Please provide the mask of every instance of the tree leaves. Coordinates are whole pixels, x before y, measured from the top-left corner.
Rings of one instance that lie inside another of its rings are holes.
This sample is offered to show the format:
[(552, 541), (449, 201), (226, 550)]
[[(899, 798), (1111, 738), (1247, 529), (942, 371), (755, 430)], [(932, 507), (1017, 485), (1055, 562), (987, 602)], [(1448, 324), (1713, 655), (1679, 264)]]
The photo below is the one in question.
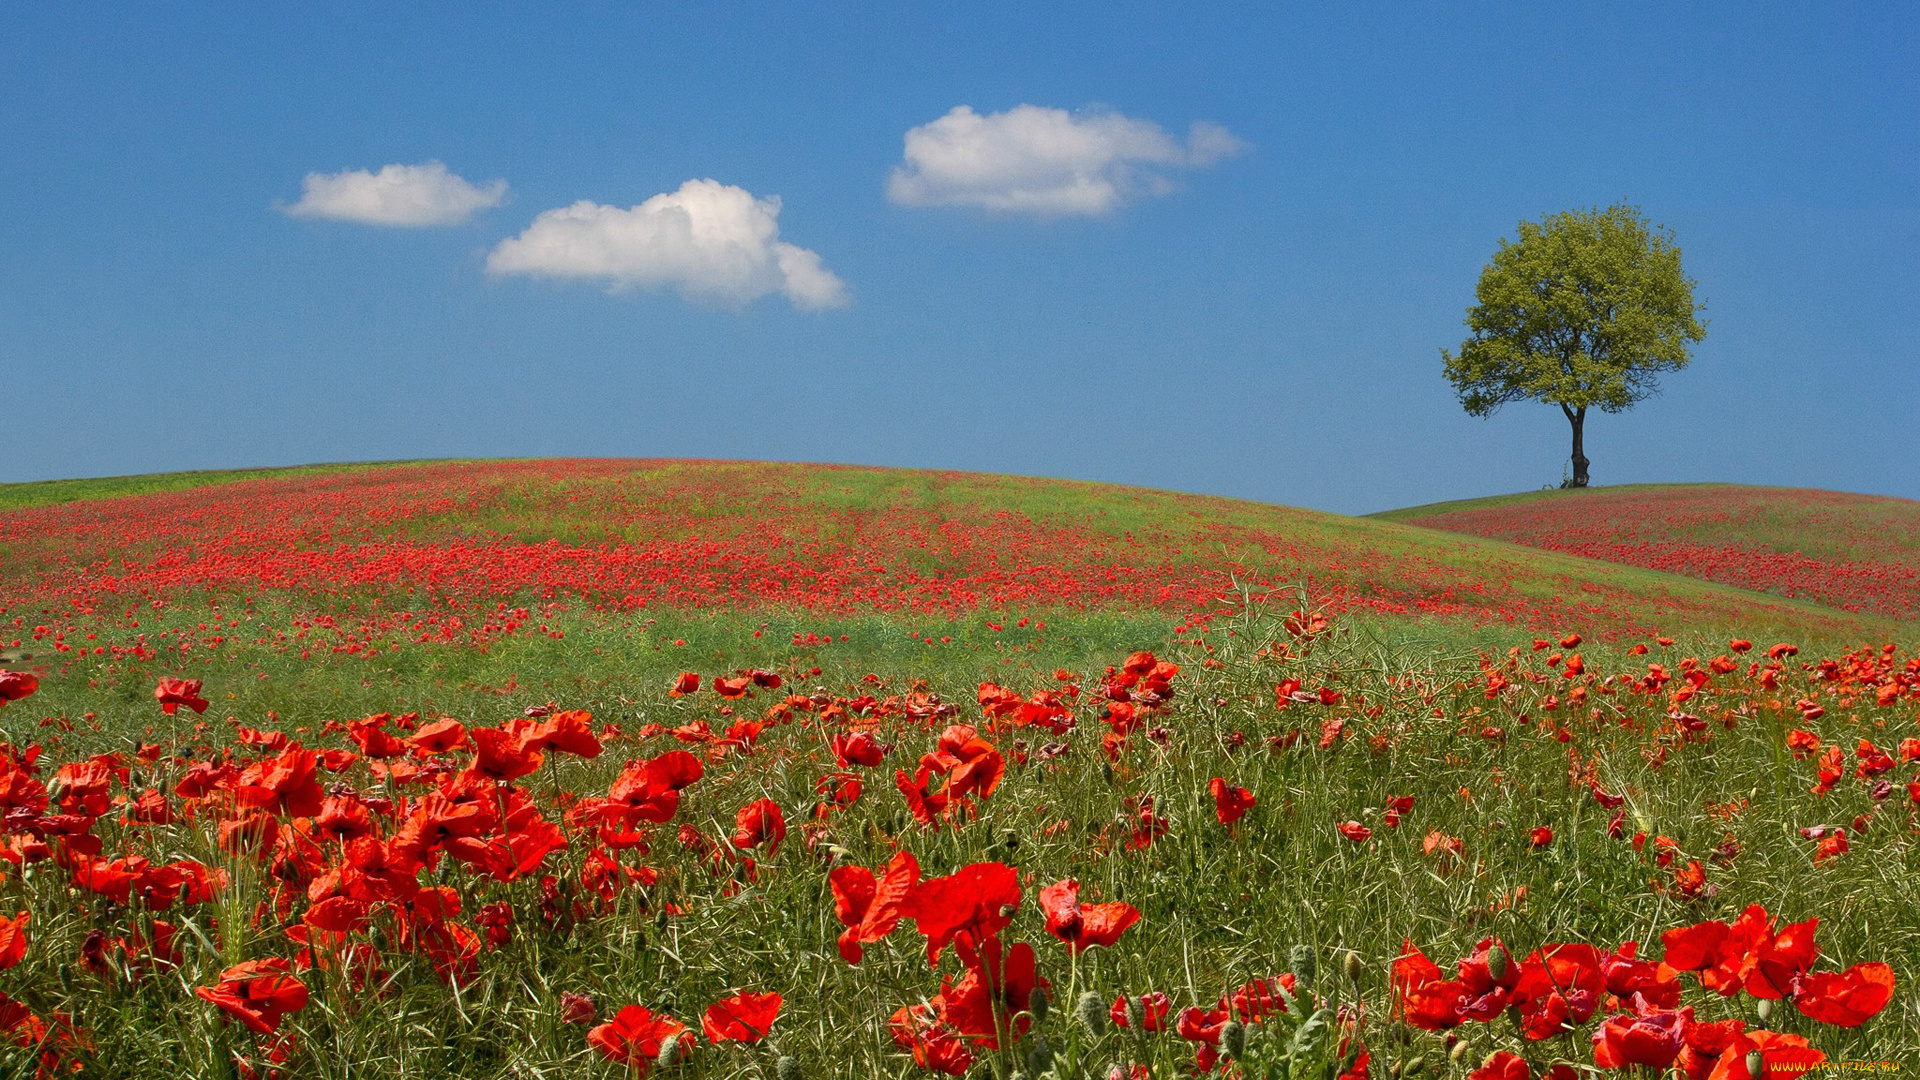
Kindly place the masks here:
[(1705, 337), (1691, 280), (1682, 273), (1680, 251), (1666, 230), (1649, 224), (1634, 207), (1618, 204), (1602, 210), (1569, 211), (1518, 225), (1518, 241), (1504, 241), (1481, 276), (1466, 321), (1471, 334), (1457, 355), (1442, 349), (1446, 375), (1469, 414), (1486, 416), (1510, 401), (1533, 399), (1560, 406), (1570, 414), (1592, 408), (1618, 413), (1656, 391), (1658, 374), (1684, 368), (1690, 359), (1686, 346)]

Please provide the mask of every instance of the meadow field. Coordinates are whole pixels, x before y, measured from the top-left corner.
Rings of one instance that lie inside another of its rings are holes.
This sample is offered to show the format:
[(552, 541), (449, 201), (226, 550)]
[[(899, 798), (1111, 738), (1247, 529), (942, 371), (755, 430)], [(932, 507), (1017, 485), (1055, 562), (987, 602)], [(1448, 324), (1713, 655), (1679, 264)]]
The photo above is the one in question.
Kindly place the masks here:
[[(958, 473), (698, 460), (412, 463), (0, 486), (0, 1076), (173, 1077), (1270, 1077), (1798, 1077), (1822, 1062), (1919, 1069), (1920, 669), (1914, 551), (1887, 526), (1901, 501), (1757, 489), (1610, 489), (1359, 519), (1179, 493)], [(1734, 574), (1742, 550), (1780, 558)]]

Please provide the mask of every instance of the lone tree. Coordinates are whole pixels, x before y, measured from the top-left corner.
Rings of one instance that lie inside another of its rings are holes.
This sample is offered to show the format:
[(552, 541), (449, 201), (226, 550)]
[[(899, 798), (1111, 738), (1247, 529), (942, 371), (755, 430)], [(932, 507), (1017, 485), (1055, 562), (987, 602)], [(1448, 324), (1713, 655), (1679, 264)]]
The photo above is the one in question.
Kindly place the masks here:
[(1471, 333), (1456, 356), (1442, 348), (1446, 374), (1469, 415), (1488, 416), (1508, 402), (1531, 399), (1559, 406), (1572, 428), (1572, 487), (1587, 487), (1589, 459), (1583, 453), (1583, 427), (1589, 408), (1617, 413), (1655, 392), (1658, 373), (1683, 369), (1691, 359), (1686, 348), (1706, 335), (1693, 294), (1695, 282), (1682, 274), (1680, 250), (1665, 229), (1647, 223), (1636, 208), (1620, 204), (1602, 210), (1570, 211), (1519, 224), (1518, 242), (1503, 241), (1481, 276), (1465, 321)]

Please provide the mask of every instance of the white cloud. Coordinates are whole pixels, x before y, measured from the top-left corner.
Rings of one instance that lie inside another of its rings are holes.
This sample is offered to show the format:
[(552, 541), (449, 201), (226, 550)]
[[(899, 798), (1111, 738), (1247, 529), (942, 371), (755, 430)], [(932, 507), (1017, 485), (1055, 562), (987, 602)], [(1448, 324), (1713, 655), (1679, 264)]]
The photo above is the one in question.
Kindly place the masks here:
[(322, 218), (398, 227), (423, 227), (461, 224), (476, 212), (498, 206), (506, 196), (507, 182), (497, 179), (479, 187), (450, 172), (438, 160), (419, 165), (388, 164), (375, 173), (364, 170), (351, 170), (328, 174), (310, 173), (304, 178), (302, 199), (283, 209), (291, 216)]
[(1164, 170), (1205, 167), (1238, 153), (1244, 145), (1222, 126), (1204, 121), (1193, 122), (1184, 145), (1153, 122), (1100, 111), (1079, 113), (1024, 104), (1005, 112), (982, 116), (964, 105), (905, 134), (904, 162), (889, 175), (888, 194), (894, 202), (909, 206), (976, 206), (996, 211), (1045, 215), (1099, 215), (1142, 195), (1161, 195), (1173, 190)]
[(779, 240), (777, 217), (782, 205), (777, 197), (757, 199), (747, 190), (708, 179), (687, 180), (677, 191), (656, 195), (626, 210), (585, 200), (540, 213), (525, 231), (498, 244), (487, 258), (488, 271), (498, 275), (523, 275), (606, 282), (612, 289), (673, 287), (693, 300), (739, 307), (773, 292), (786, 296), (797, 308), (817, 309), (841, 306), (849, 302), (843, 281), (825, 268), (817, 253)]

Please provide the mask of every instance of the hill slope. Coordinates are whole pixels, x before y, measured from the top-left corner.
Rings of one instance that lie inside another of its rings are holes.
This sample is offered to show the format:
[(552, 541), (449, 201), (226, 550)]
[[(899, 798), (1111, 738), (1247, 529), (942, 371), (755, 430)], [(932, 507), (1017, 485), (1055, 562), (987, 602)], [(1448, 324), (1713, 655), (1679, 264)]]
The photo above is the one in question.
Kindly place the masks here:
[(1375, 515), (1375, 519), (1443, 530), (1668, 572), (1905, 621), (1920, 621), (1920, 501), (1819, 490), (1709, 484), (1644, 486), (1539, 492), (1422, 506)]
[[(541, 621), (522, 607), (802, 610), (837, 614), (906, 613), (952, 619), (980, 611), (1114, 610), (1176, 617), (1213, 610), (1236, 585), (1292, 603), (1296, 586), (1335, 609), (1635, 635), (1689, 627), (1884, 640), (1889, 628), (1880, 621), (1642, 570), (1397, 524), (1211, 497), (1053, 480), (825, 465), (649, 460), (416, 463), (211, 477), (219, 482), (181, 488), (175, 478), (90, 482), (83, 495), (105, 495), (119, 482), (138, 494), (66, 501), (74, 492), (58, 484), (0, 489), (0, 612), (18, 621), (125, 642), (138, 636), (139, 615), (158, 609), (275, 600), (294, 622), (351, 612), (354, 635), (365, 640), (427, 640), (505, 632)], [(219, 623), (182, 632), (219, 637)]]

